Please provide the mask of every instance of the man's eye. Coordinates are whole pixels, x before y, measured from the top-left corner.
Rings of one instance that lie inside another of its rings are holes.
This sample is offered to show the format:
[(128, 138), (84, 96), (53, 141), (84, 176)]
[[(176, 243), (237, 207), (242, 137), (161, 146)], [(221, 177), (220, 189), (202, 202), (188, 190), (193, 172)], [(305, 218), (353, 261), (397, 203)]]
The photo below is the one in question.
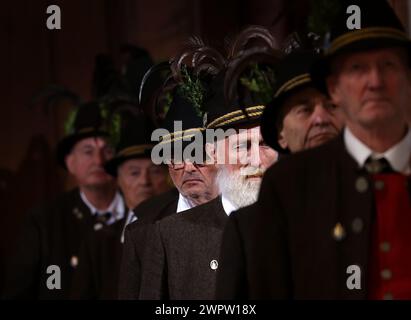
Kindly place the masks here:
[(337, 106), (333, 103), (330, 101), (328, 101), (324, 103), (324, 105), (325, 109), (329, 110), (333, 110), (337, 108)]
[(364, 69), (364, 66), (363, 65), (358, 63), (355, 63), (351, 65), (350, 68), (351, 71), (360, 71)]
[(390, 60), (386, 60), (384, 63), (384, 66), (387, 67), (392, 68), (390, 67), (395, 67), (395, 65), (396, 65), (394, 61)]
[(112, 148), (106, 148), (105, 150), (105, 154), (108, 155), (113, 155), (114, 153), (114, 149)]
[(93, 154), (93, 150), (89, 149), (84, 149), (82, 153), (85, 155), (90, 156)]
[(131, 176), (136, 177), (140, 175), (142, 173), (139, 171), (131, 171), (130, 174)]
[(299, 114), (306, 114), (310, 112), (311, 108), (307, 105), (303, 105), (299, 107), (298, 107), (296, 111), (298, 115)]
[(150, 168), (150, 174), (162, 174), (163, 170), (162, 172), (162, 168), (154, 167), (155, 168)]

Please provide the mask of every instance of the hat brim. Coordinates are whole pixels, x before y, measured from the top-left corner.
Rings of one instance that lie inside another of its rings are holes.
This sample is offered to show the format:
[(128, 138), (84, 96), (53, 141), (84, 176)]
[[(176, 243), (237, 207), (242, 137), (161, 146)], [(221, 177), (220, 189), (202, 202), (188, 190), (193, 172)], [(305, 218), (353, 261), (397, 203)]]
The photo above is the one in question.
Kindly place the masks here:
[(57, 158), (58, 163), (65, 169), (67, 170), (67, 167), (65, 161), (66, 157), (71, 151), (75, 144), (81, 140), (92, 137), (107, 137), (108, 135), (107, 133), (99, 130), (95, 130), (97, 131), (93, 131), (79, 134), (73, 134), (65, 137), (57, 144), (57, 148), (56, 152)]
[(402, 40), (386, 38), (387, 39), (375, 38), (371, 38), (369, 39), (362, 39), (359, 41), (353, 42), (348, 44), (331, 54), (326, 54), (313, 63), (310, 74), (315, 87), (328, 96), (329, 96), (326, 80), (331, 73), (331, 61), (337, 57), (344, 54), (379, 49), (397, 47), (403, 47), (408, 51), (409, 63), (411, 66), (411, 41), (402, 41)]
[(261, 121), (261, 132), (263, 139), (265, 143), (278, 152), (284, 153), (288, 150), (283, 149), (278, 142), (277, 120), (279, 116), (281, 107), (276, 100), (268, 105), (262, 116)]
[(281, 116), (281, 112), (283, 109), (283, 105), (286, 99), (297, 92), (305, 88), (314, 86), (311, 80), (294, 87), (290, 90), (284, 92), (278, 96), (274, 98), (270, 104), (268, 104), (262, 115), (261, 120), (261, 132), (264, 142), (278, 152), (284, 154), (288, 154), (291, 152), (287, 149), (284, 149), (279, 143), (278, 131), (277, 126)]
[(151, 152), (152, 148), (148, 148), (142, 152), (126, 155), (128, 156), (115, 156), (111, 159), (105, 163), (104, 168), (107, 173), (114, 177), (117, 177), (118, 169), (118, 167), (126, 161), (132, 159), (146, 158), (150, 158), (151, 160)]

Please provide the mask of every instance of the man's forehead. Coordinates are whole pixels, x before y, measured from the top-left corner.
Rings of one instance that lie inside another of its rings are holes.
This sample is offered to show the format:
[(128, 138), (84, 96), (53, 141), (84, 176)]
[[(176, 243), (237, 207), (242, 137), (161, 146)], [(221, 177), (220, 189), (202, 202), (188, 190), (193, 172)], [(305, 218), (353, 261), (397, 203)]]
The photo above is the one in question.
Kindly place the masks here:
[(282, 106), (282, 111), (284, 115), (288, 114), (289, 112), (303, 103), (314, 103), (314, 102), (323, 100), (328, 99), (325, 95), (315, 88), (310, 86), (302, 89), (299, 91), (289, 96), (284, 102)]
[(377, 58), (394, 57), (402, 59), (407, 57), (407, 52), (405, 48), (401, 47), (387, 47), (383, 48), (372, 48), (368, 50), (364, 50), (342, 54), (336, 57), (333, 62), (333, 65), (337, 66), (342, 66), (348, 63), (355, 61), (361, 60), (368, 61), (373, 58)]
[(105, 138), (101, 137), (88, 137), (90, 138), (85, 138), (79, 141), (75, 144), (75, 147), (83, 148), (84, 147), (103, 147), (107, 145), (107, 142)]
[(289, 96), (285, 103), (290, 102), (304, 100), (316, 99), (320, 97), (324, 97), (326, 96), (319, 91), (319, 90), (312, 86), (308, 86), (308, 87), (303, 88), (300, 90)]
[(149, 169), (153, 167), (156, 167), (156, 165), (152, 163), (150, 159), (144, 158), (134, 158), (136, 159), (131, 159), (127, 160), (119, 166), (124, 170), (128, 171), (135, 170), (142, 170)]

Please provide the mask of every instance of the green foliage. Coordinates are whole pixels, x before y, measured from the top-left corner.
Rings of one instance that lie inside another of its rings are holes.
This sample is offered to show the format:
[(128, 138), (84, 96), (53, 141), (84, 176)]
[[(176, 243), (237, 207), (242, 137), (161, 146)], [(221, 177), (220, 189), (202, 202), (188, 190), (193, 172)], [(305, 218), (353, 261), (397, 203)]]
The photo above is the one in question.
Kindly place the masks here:
[(274, 91), (275, 75), (273, 69), (267, 67), (263, 70), (258, 64), (254, 64), (251, 68), (249, 74), (240, 78), (240, 83), (244, 86), (251, 92), (258, 96), (258, 98), (263, 104), (267, 104), (273, 99), (274, 95)]
[(180, 94), (188, 100), (194, 107), (198, 116), (202, 116), (203, 112), (202, 111), (202, 106), (204, 99), (205, 94), (205, 90), (199, 78), (194, 76), (190, 75), (186, 67), (182, 67), (183, 82), (179, 85), (178, 89)]
[(78, 108), (71, 110), (64, 124), (64, 127), (65, 135), (69, 135), (74, 133), (74, 124), (77, 116), (78, 110)]
[(111, 118), (111, 122), (110, 122), (108, 130), (110, 142), (112, 146), (117, 147), (118, 144), (120, 140), (121, 134), (121, 117), (119, 113), (115, 113)]
[(173, 99), (171, 92), (167, 92), (164, 96), (163, 111), (163, 112), (165, 116), (168, 112), (172, 103)]
[(103, 121), (104, 124), (107, 121), (110, 114), (108, 105), (104, 104), (105, 103), (100, 103), (99, 108), (100, 106), (100, 115)]

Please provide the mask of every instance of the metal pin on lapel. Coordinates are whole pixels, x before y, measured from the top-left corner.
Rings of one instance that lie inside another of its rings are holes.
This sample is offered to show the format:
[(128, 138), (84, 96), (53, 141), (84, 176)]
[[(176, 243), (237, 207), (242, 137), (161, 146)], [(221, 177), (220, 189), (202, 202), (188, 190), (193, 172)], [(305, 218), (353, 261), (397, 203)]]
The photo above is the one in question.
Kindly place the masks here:
[(336, 241), (340, 241), (345, 238), (346, 233), (345, 230), (341, 224), (342, 223), (337, 223), (333, 229), (333, 237)]
[(81, 219), (83, 218), (83, 214), (82, 213), (78, 208), (74, 208), (73, 210), (73, 214), (75, 215), (77, 219)]
[(212, 260), (210, 263), (210, 267), (212, 270), (216, 270), (218, 268), (218, 264), (217, 260)]

